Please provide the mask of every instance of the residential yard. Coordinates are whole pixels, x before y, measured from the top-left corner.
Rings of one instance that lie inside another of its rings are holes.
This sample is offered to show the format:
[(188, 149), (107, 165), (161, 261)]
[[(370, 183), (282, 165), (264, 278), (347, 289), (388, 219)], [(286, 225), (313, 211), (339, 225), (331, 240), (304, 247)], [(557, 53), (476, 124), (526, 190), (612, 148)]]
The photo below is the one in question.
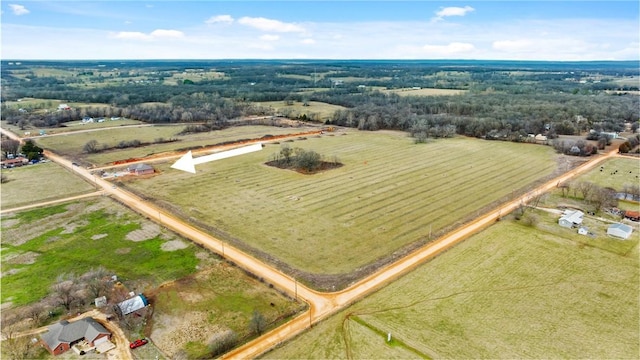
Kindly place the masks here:
[(2, 191), (0, 197), (0, 205), (3, 209), (7, 209), (42, 202), (66, 198), (72, 196), (88, 193), (95, 191), (95, 187), (91, 184), (74, 175), (68, 170), (52, 162), (48, 162), (8, 169), (1, 169), (2, 173), (10, 180), (2, 185)]
[[(469, 239), (344, 311), (321, 323), (311, 330), (264, 356), (269, 359), (382, 358), (480, 358), (504, 359), (525, 358), (571, 358), (636, 359), (640, 350), (639, 308), (638, 236), (626, 241), (605, 237), (592, 239), (601, 243), (628, 242), (631, 251), (602, 250), (618, 246), (585, 246), (578, 238), (561, 231), (543, 231), (506, 219)], [(558, 219), (554, 216), (539, 215), (548, 226)], [(393, 343), (386, 343), (388, 333), (392, 334)]]
[(423, 243), (460, 223), (461, 219), (477, 216), (483, 208), (497, 200), (510, 197), (553, 172), (556, 167), (556, 156), (549, 147), (461, 138), (435, 141), (425, 144), (416, 144), (404, 134), (393, 132), (365, 132), (349, 131), (285, 143), (291, 147), (311, 149), (331, 159), (335, 156), (345, 165), (340, 168), (313, 175), (306, 175), (263, 165), (282, 148), (280, 144), (267, 145), (262, 151), (198, 166), (196, 175), (169, 169), (170, 163), (158, 166), (161, 174), (149, 179), (127, 181), (126, 186), (152, 199), (237, 245), (241, 242), (304, 272), (335, 275), (350, 273), (413, 244)]
[(48, 294), (51, 286), (60, 274), (82, 274), (101, 265), (125, 282), (135, 282), (139, 286), (133, 286), (138, 293), (157, 286), (164, 282), (174, 280), (195, 272), (198, 268), (200, 261), (196, 256), (198, 249), (191, 243), (142, 218), (108, 198), (98, 198), (93, 200), (69, 203), (15, 213), (2, 215), (1, 268), (2, 276), (0, 280), (2, 291), (0, 296), (2, 303), (11, 302), (15, 305), (24, 305), (39, 300)]

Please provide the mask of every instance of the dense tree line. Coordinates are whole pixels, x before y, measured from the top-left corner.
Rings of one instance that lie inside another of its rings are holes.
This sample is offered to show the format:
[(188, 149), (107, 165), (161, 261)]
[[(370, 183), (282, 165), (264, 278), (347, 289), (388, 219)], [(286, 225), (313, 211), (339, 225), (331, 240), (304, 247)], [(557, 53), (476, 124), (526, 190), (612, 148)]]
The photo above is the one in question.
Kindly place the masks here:
[[(105, 69), (117, 70), (120, 77), (144, 75), (149, 81), (85, 89), (78, 85), (78, 77), (97, 76), (96, 62), (64, 63), (45, 63), (50, 66), (83, 68), (79, 75), (62, 78), (33, 76), (17, 77), (3, 67), (2, 100), (14, 100), (26, 96), (75, 102), (108, 104), (108, 107), (95, 107), (34, 114), (30, 108), (2, 107), (2, 119), (21, 126), (52, 127), (85, 117), (125, 117), (152, 123), (195, 122), (215, 127), (223, 126), (227, 121), (241, 116), (271, 114), (271, 110), (251, 103), (262, 101), (319, 101), (348, 108), (336, 112), (328, 123), (367, 130), (398, 129), (434, 137), (449, 136), (453, 128), (457, 134), (503, 140), (520, 141), (529, 134), (544, 134), (550, 137), (581, 134), (590, 131), (621, 131), (627, 122), (636, 123), (640, 115), (640, 103), (635, 95), (608, 95), (604, 90), (620, 90), (621, 86), (613, 81), (613, 76), (639, 74), (636, 62), (598, 62), (572, 63), (484, 61), (486, 62), (462, 61), (314, 61), (293, 63), (285, 61), (202, 61), (132, 62), (125, 64), (114, 62), (101, 62)], [(371, 86), (392, 87), (431, 87), (468, 90), (467, 94), (451, 96), (416, 97), (371, 90)], [(162, 80), (173, 73), (200, 67), (217, 71), (226, 75), (215, 79), (182, 82), (177, 85), (164, 85)], [(360, 80), (338, 84), (335, 78), (354, 78)], [(598, 81), (577, 81), (598, 73)], [(34, 66), (46, 66), (35, 62)]]

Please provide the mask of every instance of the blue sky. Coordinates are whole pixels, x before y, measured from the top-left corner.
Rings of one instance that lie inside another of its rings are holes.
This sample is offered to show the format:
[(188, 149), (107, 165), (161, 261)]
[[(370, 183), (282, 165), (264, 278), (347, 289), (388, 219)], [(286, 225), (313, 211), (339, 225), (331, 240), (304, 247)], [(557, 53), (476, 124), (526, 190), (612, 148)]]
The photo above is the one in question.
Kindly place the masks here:
[(521, 60), (636, 60), (640, 58), (639, 1), (634, 1), (357, 1), (90, 1), (4, 0), (1, 4), (1, 58), (6, 59), (242, 59), (250, 58), (271, 59), (476, 59)]

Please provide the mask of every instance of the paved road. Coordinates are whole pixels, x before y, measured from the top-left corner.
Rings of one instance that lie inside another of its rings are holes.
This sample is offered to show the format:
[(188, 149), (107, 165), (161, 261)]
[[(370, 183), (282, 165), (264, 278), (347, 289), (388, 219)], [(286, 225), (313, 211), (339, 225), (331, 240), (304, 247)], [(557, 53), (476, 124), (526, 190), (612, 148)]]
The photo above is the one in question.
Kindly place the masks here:
[[(133, 194), (118, 188), (114, 188), (112, 184), (102, 179), (95, 177), (86, 169), (76, 167), (75, 172), (101, 187), (103, 191), (145, 216), (238, 264), (249, 271), (262, 277), (269, 283), (309, 304), (309, 310), (295, 319), (224, 355), (223, 358), (244, 359), (253, 358), (269, 350), (275, 345), (285, 341), (339, 310), (349, 305), (391, 281), (412, 270), (429, 259), (490, 225), (534, 197), (555, 188), (559, 184), (591, 169), (601, 162), (615, 155), (615, 151), (594, 157), (586, 163), (491, 211), (473, 222), (451, 232), (419, 249), (400, 260), (383, 268), (348, 288), (334, 293), (321, 293), (305, 287), (289, 276), (251, 256), (226, 244), (222, 241), (187, 224)], [(52, 160), (71, 169), (71, 162), (49, 151), (45, 151), (45, 155)]]

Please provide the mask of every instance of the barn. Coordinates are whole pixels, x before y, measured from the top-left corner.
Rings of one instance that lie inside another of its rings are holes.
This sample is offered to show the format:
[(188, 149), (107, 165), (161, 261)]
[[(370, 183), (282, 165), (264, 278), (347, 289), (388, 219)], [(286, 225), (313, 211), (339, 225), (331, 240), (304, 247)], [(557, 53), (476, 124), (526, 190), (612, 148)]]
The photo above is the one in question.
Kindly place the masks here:
[(607, 230), (607, 235), (608, 235), (627, 240), (631, 235), (633, 231), (632, 227), (628, 225), (619, 223), (617, 223), (609, 226)]
[(50, 326), (48, 332), (41, 335), (43, 346), (53, 355), (58, 355), (67, 351), (76, 344), (84, 340), (91, 346), (96, 346), (110, 339), (111, 333), (104, 328), (105, 327), (89, 316), (88, 317), (71, 323), (65, 320), (59, 322)]

